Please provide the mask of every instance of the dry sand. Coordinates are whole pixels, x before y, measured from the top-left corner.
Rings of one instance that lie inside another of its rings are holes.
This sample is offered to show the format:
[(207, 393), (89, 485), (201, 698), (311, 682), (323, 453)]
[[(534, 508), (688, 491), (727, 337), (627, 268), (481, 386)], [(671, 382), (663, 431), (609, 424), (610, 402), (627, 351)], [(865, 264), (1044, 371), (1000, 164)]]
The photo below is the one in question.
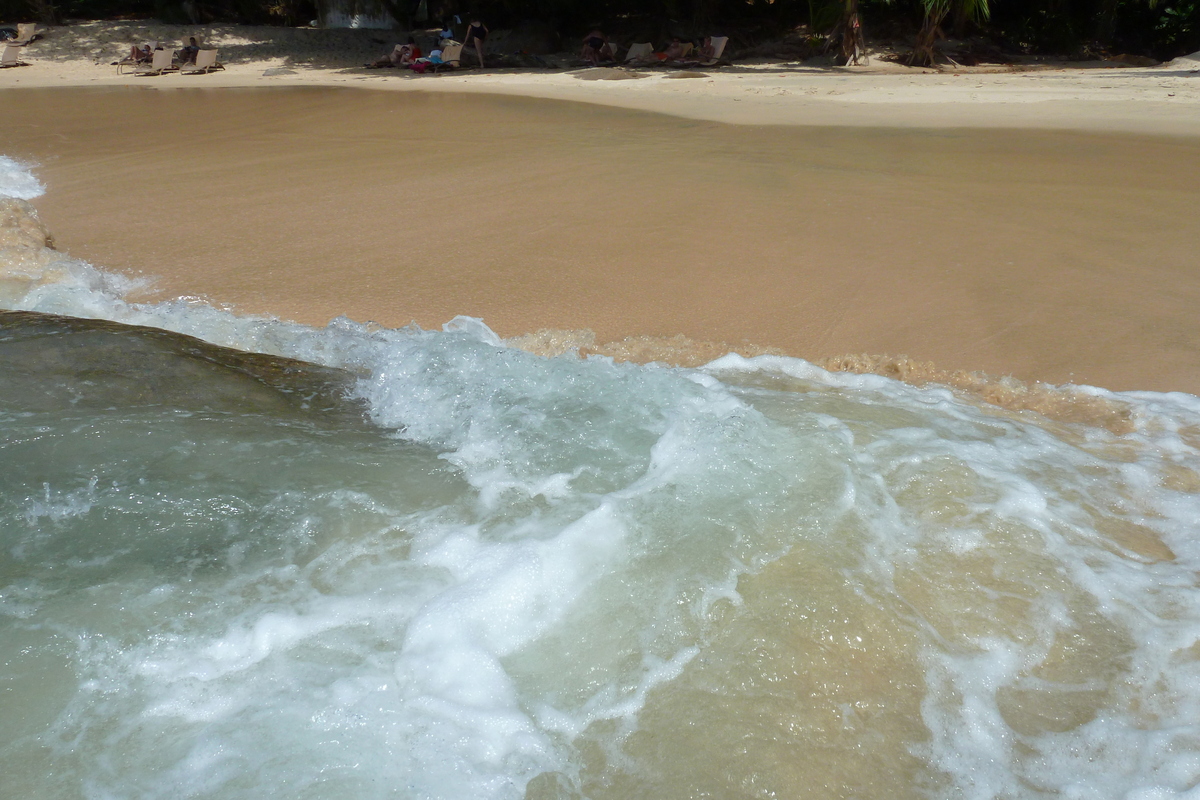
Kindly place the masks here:
[[(108, 63), (119, 55), (115, 36), (168, 38), (171, 31), (108, 27), (57, 29), (28, 51), (34, 66), (0, 71), (5, 108), (20, 110), (0, 134), (0, 153), (36, 160), (49, 192), (36, 202), (64, 250), (104, 266), (159, 277), (161, 295), (199, 294), (244, 310), (323, 324), (338, 313), (388, 324), (438, 325), (458, 313), (480, 316), (505, 337), (543, 329), (592, 330), (600, 343), (634, 336), (624, 347), (653, 358), (674, 340), (681, 362), (721, 349), (694, 343), (720, 341), (747, 352), (769, 347), (817, 361), (850, 353), (903, 354), (938, 365), (1034, 380), (1200, 393), (1199, 277), (1196, 251), (1200, 236), (1200, 62), (1183, 61), (1154, 69), (1043, 69), (1021, 72), (921, 72), (896, 68), (819, 70), (796, 65), (745, 66), (682, 79), (663, 73), (616, 81), (612, 71), (467, 73), (427, 78), (340, 64), (382, 51), (379, 32), (210, 30), (230, 68), (212, 76), (119, 77)], [(331, 87), (364, 87), (405, 93), (336, 91)]]

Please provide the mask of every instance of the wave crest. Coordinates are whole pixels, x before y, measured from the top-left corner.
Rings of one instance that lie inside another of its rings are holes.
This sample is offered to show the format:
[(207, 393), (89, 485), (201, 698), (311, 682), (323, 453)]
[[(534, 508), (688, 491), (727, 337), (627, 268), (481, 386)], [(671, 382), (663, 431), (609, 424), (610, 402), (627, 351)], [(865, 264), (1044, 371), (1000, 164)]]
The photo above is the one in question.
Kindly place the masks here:
[[(983, 372), (939, 369), (933, 362), (916, 360), (904, 355), (846, 354), (812, 359), (811, 363), (827, 371), (879, 375), (917, 386), (942, 385), (955, 389), (966, 398), (1016, 412), (1035, 412), (1053, 421), (1098, 426), (1118, 435), (1131, 432), (1134, 428), (1132, 409), (1128, 405), (1090, 392), (1085, 387), (1059, 386), (1039, 382), (1027, 383), (1009, 376), (996, 378)], [(700, 341), (681, 335), (668, 337), (636, 336), (597, 345), (595, 333), (588, 329), (568, 330), (542, 329), (535, 332), (505, 340), (506, 344), (544, 357), (555, 357), (571, 353), (581, 356), (598, 355), (609, 357), (618, 362), (657, 363), (681, 367), (699, 367), (730, 353), (751, 357), (766, 355), (785, 356), (789, 354), (777, 348), (748, 344), (734, 346), (724, 342)]]

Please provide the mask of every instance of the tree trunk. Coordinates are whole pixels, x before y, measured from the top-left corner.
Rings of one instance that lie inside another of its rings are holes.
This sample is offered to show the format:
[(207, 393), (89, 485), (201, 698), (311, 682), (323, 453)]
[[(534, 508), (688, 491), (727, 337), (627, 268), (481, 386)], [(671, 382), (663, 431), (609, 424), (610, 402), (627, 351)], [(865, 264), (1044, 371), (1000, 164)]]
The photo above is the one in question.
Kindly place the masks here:
[(926, 13), (922, 27), (918, 34), (915, 46), (907, 61), (910, 66), (934, 66), (935, 62), (934, 46), (937, 40), (943, 37), (941, 25), (949, 10), (947, 6), (930, 8)]
[(30, 0), (30, 6), (36, 18), (36, 21), (47, 25), (57, 25), (59, 21), (57, 8), (47, 0)]
[(861, 22), (858, 10), (858, 0), (845, 0), (842, 18), (832, 34), (830, 42), (838, 41), (839, 45), (838, 64), (858, 64), (860, 58), (865, 50), (865, 38), (862, 31)]
[(1118, 0), (1102, 0), (1093, 31), (1093, 37), (1101, 47), (1106, 47), (1111, 44), (1115, 29)]

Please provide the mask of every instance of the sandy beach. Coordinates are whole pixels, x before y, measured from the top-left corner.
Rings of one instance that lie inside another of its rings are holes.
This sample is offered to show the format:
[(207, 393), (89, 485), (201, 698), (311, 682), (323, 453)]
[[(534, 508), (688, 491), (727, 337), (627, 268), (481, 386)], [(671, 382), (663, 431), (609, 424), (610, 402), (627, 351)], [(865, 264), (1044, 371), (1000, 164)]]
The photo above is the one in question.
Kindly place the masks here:
[(152, 297), (185, 295), (319, 325), (340, 314), (390, 325), (437, 326), (459, 313), (478, 316), (507, 338), (549, 329), (548, 346), (585, 345), (630, 357), (696, 362), (729, 348), (862, 366), (848, 355), (887, 356), (872, 367), (920, 376), (964, 369), (1032, 381), (1200, 393), (1200, 342), (1194, 310), (1200, 295), (1195, 246), (1200, 239), (1200, 62), (1182, 59), (1154, 68), (1056, 65), (948, 71), (910, 70), (876, 60), (866, 68), (825, 69), (796, 64), (747, 64), (700, 72), (474, 70), (431, 77), (360, 67), (390, 46), (387, 32), (231, 28), (206, 31), (228, 68), (219, 74), (141, 78), (118, 74), (112, 65), (128, 39), (181, 37), (186, 31), (107, 24), (56, 29), (27, 50), (31, 66), (0, 71), (5, 107), (20, 110), (0, 137), (0, 153), (34, 162), (48, 192), (35, 203), (63, 250), (104, 267), (157, 278)]

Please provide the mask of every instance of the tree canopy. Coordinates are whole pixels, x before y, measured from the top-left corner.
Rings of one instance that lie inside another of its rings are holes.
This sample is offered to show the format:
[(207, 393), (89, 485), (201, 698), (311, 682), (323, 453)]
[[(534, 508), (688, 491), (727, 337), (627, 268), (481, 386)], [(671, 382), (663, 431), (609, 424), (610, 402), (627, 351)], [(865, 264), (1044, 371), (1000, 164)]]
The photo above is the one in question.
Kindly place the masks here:
[(698, 35), (718, 29), (733, 36), (734, 51), (786, 36), (828, 36), (847, 24), (846, 9), (852, 4), (867, 40), (909, 40), (914, 48), (922, 47), (921, 35), (981, 36), (1010, 52), (1084, 57), (1104, 53), (1130, 53), (1164, 59), (1200, 49), (1200, 0), (0, 0), (0, 18), (11, 22), (32, 19), (53, 23), (71, 19), (156, 18), (172, 22), (231, 22), (251, 24), (299, 25), (319, 17), (325, 6), (352, 13), (386, 10), (404, 27), (427, 22), (430, 27), (455, 14), (479, 14), (495, 29), (534, 20), (572, 38), (597, 23), (615, 32), (663, 37), (675, 34)]

